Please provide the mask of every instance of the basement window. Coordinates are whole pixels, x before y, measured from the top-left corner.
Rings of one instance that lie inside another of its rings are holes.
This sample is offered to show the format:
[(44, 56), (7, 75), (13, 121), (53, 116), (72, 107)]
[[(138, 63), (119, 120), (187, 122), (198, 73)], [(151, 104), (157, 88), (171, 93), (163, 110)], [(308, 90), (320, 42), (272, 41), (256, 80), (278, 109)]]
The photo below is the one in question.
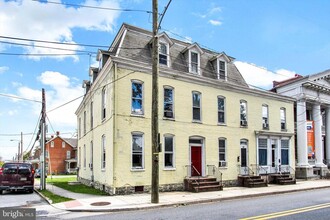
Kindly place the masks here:
[(135, 186), (135, 193), (139, 193), (144, 192), (144, 186)]

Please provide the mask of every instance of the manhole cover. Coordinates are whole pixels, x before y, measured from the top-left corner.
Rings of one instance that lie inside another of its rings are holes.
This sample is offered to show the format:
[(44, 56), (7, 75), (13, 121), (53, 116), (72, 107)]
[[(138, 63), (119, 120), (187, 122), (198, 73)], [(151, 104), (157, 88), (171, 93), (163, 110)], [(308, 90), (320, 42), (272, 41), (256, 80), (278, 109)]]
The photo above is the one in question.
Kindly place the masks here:
[(109, 202), (94, 202), (96, 203), (91, 203), (92, 206), (104, 206), (112, 204)]

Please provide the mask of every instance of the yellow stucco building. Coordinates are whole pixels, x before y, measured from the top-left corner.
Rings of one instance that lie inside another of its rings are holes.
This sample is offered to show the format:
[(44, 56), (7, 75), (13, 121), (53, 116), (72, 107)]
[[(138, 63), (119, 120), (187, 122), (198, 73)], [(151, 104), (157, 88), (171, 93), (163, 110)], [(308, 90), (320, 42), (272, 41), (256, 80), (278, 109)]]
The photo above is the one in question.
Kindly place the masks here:
[[(295, 164), (294, 151), (294, 124), (293, 99), (270, 92), (252, 89), (248, 86), (235, 66), (233, 58), (223, 53), (217, 53), (193, 44), (173, 39), (163, 33), (158, 36), (160, 40), (159, 49), (159, 128), (161, 147), (159, 163), (159, 185), (161, 191), (184, 190), (184, 180), (191, 177), (215, 176), (225, 186), (238, 184), (238, 176), (259, 176), (280, 173), (284, 171), (291, 172)], [(90, 80), (82, 82), (87, 93), (76, 112), (78, 121), (78, 155), (79, 177), (81, 182), (92, 185), (111, 194), (124, 194), (150, 190), (151, 182), (151, 127), (152, 81), (151, 67), (152, 33), (146, 30), (126, 24), (123, 24), (108, 51), (99, 51), (97, 59), (100, 64), (99, 68), (90, 68)]]

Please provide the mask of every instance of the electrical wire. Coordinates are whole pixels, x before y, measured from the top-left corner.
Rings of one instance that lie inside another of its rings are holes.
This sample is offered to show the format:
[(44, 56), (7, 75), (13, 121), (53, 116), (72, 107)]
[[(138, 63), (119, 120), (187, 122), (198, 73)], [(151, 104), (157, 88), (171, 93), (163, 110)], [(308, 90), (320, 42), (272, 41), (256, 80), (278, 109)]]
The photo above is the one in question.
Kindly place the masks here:
[(90, 54), (88, 53), (78, 53), (62, 54), (48, 54), (44, 53), (36, 54), (20, 53), (4, 53), (0, 52), (0, 55), (17, 56), (41, 56), (39, 57), (46, 56), (85, 56)]
[(28, 101), (40, 103), (43, 103), (40, 101), (34, 100), (25, 98), (12, 95), (11, 95), (0, 93), (0, 96), (2, 96), (10, 98), (23, 100)]
[(47, 0), (48, 1), (30, 0), (33, 1), (44, 3), (51, 4), (61, 5), (77, 7), (87, 8), (94, 9), (107, 10), (114, 11), (131, 12), (137, 12), (152, 13), (152, 11), (145, 10), (139, 9), (129, 9), (111, 8), (105, 7), (93, 6), (83, 5), (67, 3), (60, 2), (56, 2)]
[(68, 51), (78, 52), (91, 53), (95, 53), (97, 52), (87, 51), (72, 49), (64, 48), (54, 47), (38, 45), (27, 44), (11, 42), (4, 41), (0, 41), (0, 43), (2, 43), (16, 45), (30, 47), (44, 48), (49, 49), (59, 50)]
[(24, 38), (11, 37), (7, 36), (1, 36), (0, 34), (0, 38), (8, 39), (11, 40), (26, 41), (31, 42), (29, 41), (36, 42), (44, 43), (57, 44), (64, 45), (81, 46), (86, 47), (103, 48), (108, 48), (108, 46), (98, 45), (89, 44), (73, 43), (64, 42), (52, 41), (40, 40)]
[[(41, 114), (40, 112), (39, 118), (38, 118), (36, 126), (32, 136), (29, 144), (27, 148), (27, 149), (31, 148), (29, 149), (31, 150), (28, 150), (29, 153), (31, 152), (37, 140), (38, 139), (34, 138), (34, 133), (35, 135), (36, 133), (36, 131), (40, 124)], [(33, 139), (35, 139), (35, 141), (33, 145), (31, 146), (31, 142), (32, 144)], [(30, 148), (30, 147), (30, 146), (32, 147)]]

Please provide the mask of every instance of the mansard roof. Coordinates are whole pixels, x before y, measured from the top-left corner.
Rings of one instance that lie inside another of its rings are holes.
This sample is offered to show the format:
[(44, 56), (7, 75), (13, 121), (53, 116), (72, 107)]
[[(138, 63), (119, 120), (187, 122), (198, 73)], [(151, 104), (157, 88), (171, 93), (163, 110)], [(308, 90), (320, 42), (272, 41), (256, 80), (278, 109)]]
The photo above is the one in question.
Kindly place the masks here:
[[(174, 38), (170, 38), (165, 32), (159, 35), (170, 40), (170, 44), (169, 55), (171, 64), (168, 70), (180, 71), (189, 74), (189, 62), (185, 53), (188, 49), (197, 49), (200, 54), (200, 62), (201, 76), (213, 79), (218, 79), (217, 68), (214, 67), (212, 60), (215, 57), (226, 57), (227, 65), (227, 83), (238, 85), (245, 87), (249, 87), (248, 86), (241, 74), (233, 62), (234, 58), (226, 55), (224, 52), (218, 53), (202, 47), (197, 43), (192, 43), (178, 40)], [(133, 60), (142, 63), (149, 63), (151, 66), (152, 60), (152, 54), (150, 40), (151, 42), (153, 36), (152, 32), (147, 30), (124, 23), (118, 33), (109, 49), (110, 53), (114, 56)], [(160, 70), (168, 67), (161, 66)]]

